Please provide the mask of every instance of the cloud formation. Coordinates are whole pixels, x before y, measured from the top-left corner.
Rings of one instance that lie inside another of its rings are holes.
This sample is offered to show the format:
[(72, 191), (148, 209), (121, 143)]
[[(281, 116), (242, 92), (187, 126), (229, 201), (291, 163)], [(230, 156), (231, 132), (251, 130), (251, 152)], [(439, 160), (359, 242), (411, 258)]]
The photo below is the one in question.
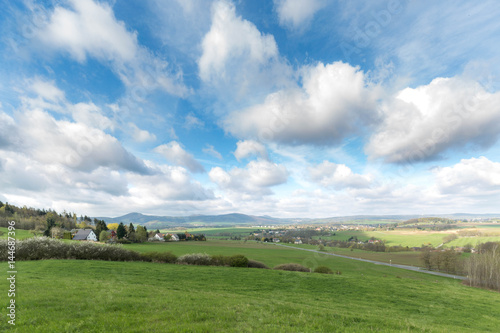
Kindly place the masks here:
[(325, 1), (321, 0), (274, 0), (275, 7), (279, 19), (280, 25), (290, 27), (297, 29), (306, 24), (310, 21), (316, 12), (326, 5)]
[(95, 127), (90, 127), (86, 124), (54, 119), (50, 114), (41, 110), (27, 110), (19, 117), (12, 135), (9, 139), (11, 147), (15, 145), (17, 150), (23, 152), (40, 163), (55, 163), (86, 172), (90, 172), (102, 166), (120, 169), (138, 173), (147, 174), (151, 172), (144, 163), (124, 148), (116, 138)]
[(323, 161), (322, 163), (308, 168), (310, 179), (324, 187), (330, 187), (339, 190), (349, 188), (368, 188), (371, 184), (371, 179), (367, 176), (353, 173), (349, 167), (343, 164), (338, 164), (327, 161)]
[(154, 56), (145, 48), (138, 44), (137, 33), (128, 31), (123, 21), (118, 21), (115, 16), (113, 10), (108, 4), (95, 2), (91, 0), (69, 0), (69, 7), (56, 6), (51, 14), (47, 24), (39, 29), (35, 35), (44, 48), (66, 52), (73, 58), (81, 63), (85, 62), (88, 57), (94, 58), (105, 63), (111, 63), (114, 71), (127, 86), (149, 90), (156, 89), (161, 89), (173, 95), (186, 96), (190, 90), (182, 83), (182, 73), (169, 71), (168, 63)]
[(341, 62), (336, 62), (329, 64), (319, 63), (315, 66), (302, 68), (302, 87), (282, 90), (268, 95), (263, 103), (231, 114), (225, 119), (224, 124), (225, 129), (236, 137), (259, 139), (260, 141), (275, 142), (293, 145), (305, 144), (322, 145), (338, 144), (345, 138), (356, 133), (360, 134), (362, 128), (378, 121), (378, 117), (376, 105), (377, 89), (369, 86), (364, 73), (360, 69)]
[(166, 160), (175, 165), (183, 166), (192, 172), (199, 173), (205, 172), (204, 168), (192, 155), (185, 151), (177, 141), (172, 141), (170, 142), (159, 146), (154, 149), (154, 151), (164, 156)]
[(269, 188), (286, 182), (289, 174), (285, 167), (265, 160), (255, 160), (248, 163), (245, 168), (232, 168), (229, 172), (219, 167), (212, 168), (209, 174), (211, 181), (217, 184), (223, 190), (235, 193), (242, 193), (254, 196), (259, 196), (272, 194)]
[(221, 154), (215, 149), (213, 145), (207, 144), (206, 143), (206, 147), (202, 149), (203, 152), (216, 158), (220, 160), (224, 159), (223, 158)]
[(466, 195), (487, 196), (495, 193), (500, 195), (500, 162), (494, 162), (483, 156), (478, 158), (463, 159), (458, 163), (449, 167), (441, 167), (434, 170), (433, 172), (436, 178), (437, 186), (442, 193), (452, 194), (459, 193)]
[(253, 140), (247, 140), (243, 141), (237, 141), (237, 148), (234, 155), (238, 161), (249, 157), (256, 156), (266, 160), (270, 158), (269, 157), (267, 151), (264, 145), (260, 143)]
[(287, 64), (283, 63), (279, 55), (277, 44), (273, 36), (261, 33), (254, 24), (237, 15), (235, 7), (231, 2), (224, 0), (213, 2), (212, 9), (212, 23), (210, 29), (205, 35), (201, 44), (202, 54), (198, 61), (200, 79), (217, 95), (217, 99), (225, 104), (236, 105), (246, 104), (245, 101), (257, 99), (263, 94), (267, 93), (276, 86), (286, 84), (291, 71)]
[(470, 144), (485, 148), (497, 142), (500, 131), (500, 92), (490, 93), (477, 82), (457, 77), (451, 78), (437, 78), (427, 85), (420, 86), (416, 88), (406, 88), (400, 91), (382, 106), (383, 114), (383, 122), (371, 137), (365, 149), (370, 158), (381, 158), (387, 162), (396, 163), (411, 163), (435, 159), (453, 148), (467, 148)]

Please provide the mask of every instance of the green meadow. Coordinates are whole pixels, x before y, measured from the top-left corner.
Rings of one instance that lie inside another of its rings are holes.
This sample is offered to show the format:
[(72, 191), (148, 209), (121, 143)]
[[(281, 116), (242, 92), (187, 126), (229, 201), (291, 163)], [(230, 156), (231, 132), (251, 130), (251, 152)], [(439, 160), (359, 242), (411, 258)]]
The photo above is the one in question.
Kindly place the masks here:
[[(441, 277), (281, 246), (270, 243), (222, 240), (208, 235), (248, 233), (254, 230), (249, 228), (214, 228), (203, 231), (210, 238), (203, 242), (154, 242), (120, 245), (125, 248), (139, 252), (171, 252), (178, 256), (190, 253), (205, 253), (213, 255), (228, 255), (241, 254), (272, 267), (285, 263), (296, 263), (312, 268), (325, 266), (340, 274), (323, 274), (279, 271), (262, 269), (180, 265), (139, 262), (123, 262), (68, 260), (49, 260), (16, 262), (16, 326), (8, 325), (6, 315), (0, 324), (0, 331), (25, 332), (370, 332), (497, 332), (500, 325), (500, 293), (466, 286), (459, 280)], [(397, 231), (381, 232), (344, 231), (336, 233), (343, 241), (354, 235), (361, 240), (373, 237), (384, 239), (394, 245), (418, 244), (425, 235), (427, 242), (439, 242), (447, 233), (426, 232), (404, 233)], [(327, 252), (397, 264), (420, 265), (418, 252), (383, 253), (326, 247)], [(0, 279), (0, 290), (4, 290), (0, 299), (3, 310), (9, 304), (7, 279)], [(16, 238), (32, 237), (28, 231), (17, 230)], [(318, 249), (311, 245), (293, 245), (301, 248)], [(484, 237), (463, 237), (452, 242)], [(188, 232), (201, 233), (200, 228)]]
[[(25, 239), (31, 237), (33, 237), (33, 234), (28, 230), (16, 229), (15, 232), (15, 238), (19, 240)], [(0, 227), (0, 231), (4, 233), (0, 235), (0, 238), (4, 238), (4, 239), (8, 237), (8, 228), (2, 227)]]
[(430, 244), (434, 246), (437, 246), (443, 243), (443, 238), (447, 236), (450, 233), (412, 230), (402, 230), (380, 231), (365, 231), (350, 230), (346, 231), (336, 231), (334, 236), (319, 236), (314, 238), (320, 239), (319, 238), (327, 240), (341, 240), (346, 241), (351, 237), (356, 237), (361, 241), (365, 241), (373, 237), (387, 241), (385, 245), (394, 246), (398, 245), (412, 247), (419, 247), (423, 244)]
[(450, 242), (445, 244), (447, 248), (448, 247), (464, 247), (464, 246), (469, 244), (475, 247), (479, 244), (481, 243), (492, 242), (500, 242), (500, 236), (475, 236), (473, 237), (461, 237)]
[[(268, 247), (268, 263), (299, 261), (303, 263), (318, 263), (342, 271), (341, 275), (331, 275), (242, 268), (191, 266), (137, 262), (120, 262), (56, 260), (17, 262), (18, 275), (16, 289), (16, 327), (9, 326), (5, 317), (0, 324), (0, 330), (16, 332), (366, 332), (497, 332), (500, 325), (500, 293), (468, 287), (455, 280), (340, 258), (322, 258), (317, 254), (291, 249), (286, 251), (277, 247)], [(7, 290), (7, 280), (2, 278), (0, 285), (1, 290)], [(4, 292), (1, 305), (5, 309), (8, 301)]]
[[(359, 249), (355, 249), (334, 247), (325, 247), (323, 252), (337, 254), (357, 258), (372, 260), (381, 262), (423, 267), (422, 263), (420, 259), (421, 252), (419, 251), (386, 252), (379, 252), (367, 251)], [(287, 246), (291, 246), (299, 248), (318, 250), (318, 246), (305, 244), (298, 245), (294, 244), (286, 244)]]
[(305, 259), (310, 260), (311, 256), (304, 255), (303, 251), (298, 251), (293, 249), (277, 246), (271, 243), (259, 243), (252, 241), (245, 242), (245, 241), (209, 240), (205, 242), (197, 242), (193, 241), (185, 242), (163, 242), (132, 244), (124, 245), (125, 248), (142, 253), (149, 252), (171, 252), (178, 256), (191, 253), (206, 253), (212, 255), (228, 255), (241, 254), (258, 261), (262, 262), (271, 267), (283, 263), (298, 263), (303, 264)]

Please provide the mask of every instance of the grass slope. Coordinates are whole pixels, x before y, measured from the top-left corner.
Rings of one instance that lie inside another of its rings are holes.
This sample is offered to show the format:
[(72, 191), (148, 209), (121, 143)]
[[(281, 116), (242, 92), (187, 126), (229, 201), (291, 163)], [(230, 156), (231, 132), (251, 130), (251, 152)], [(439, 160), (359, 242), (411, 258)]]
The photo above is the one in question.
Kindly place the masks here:
[[(15, 327), (8, 327), (5, 317), (0, 324), (0, 331), (10, 328), (12, 332), (321, 332), (399, 332), (403, 331), (426, 332), (496, 332), (500, 326), (500, 293), (466, 287), (454, 280), (401, 271), (388, 267), (378, 267), (378, 271), (364, 263), (355, 263), (331, 258), (332, 266), (344, 266), (344, 275), (329, 275), (239, 268), (187, 266), (134, 262), (104, 262), (100, 261), (50, 260), (18, 263), (17, 299), (17, 319)], [(0, 279), (0, 290), (7, 290), (7, 279)], [(4, 310), (8, 300), (3, 292), (2, 303)]]
[[(33, 237), (33, 234), (29, 231), (31, 230), (16, 229), (15, 232), (15, 238), (18, 240), (20, 240), (28, 238)], [(8, 236), (8, 228), (2, 227), (0, 227), (0, 231), (4, 232), (3, 233), (0, 237), (6, 239)]]
[[(414, 266), (423, 266), (420, 259), (421, 251), (386, 252), (378, 252), (355, 249), (332, 247), (325, 247), (325, 252), (348, 256), (351, 257), (372, 260), (382, 262)], [(298, 245), (292, 244), (286, 244), (287, 246), (291, 246), (299, 248), (305, 248), (309, 249), (318, 250), (318, 246), (305, 244)]]

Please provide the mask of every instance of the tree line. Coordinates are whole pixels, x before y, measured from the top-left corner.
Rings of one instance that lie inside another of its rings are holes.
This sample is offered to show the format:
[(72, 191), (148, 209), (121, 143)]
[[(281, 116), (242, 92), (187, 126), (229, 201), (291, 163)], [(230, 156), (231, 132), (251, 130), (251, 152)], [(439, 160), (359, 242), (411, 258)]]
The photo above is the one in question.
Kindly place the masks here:
[(476, 254), (472, 254), (465, 262), (464, 268), (468, 278), (467, 283), (471, 286), (480, 287), (500, 291), (500, 243), (494, 242), (489, 242), (481, 244), (477, 247), (478, 251)]

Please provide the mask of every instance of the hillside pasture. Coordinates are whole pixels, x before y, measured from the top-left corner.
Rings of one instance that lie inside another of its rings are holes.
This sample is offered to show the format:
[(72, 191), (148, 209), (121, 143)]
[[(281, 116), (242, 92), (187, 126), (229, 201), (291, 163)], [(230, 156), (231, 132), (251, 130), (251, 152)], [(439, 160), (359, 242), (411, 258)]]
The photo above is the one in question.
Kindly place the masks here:
[[(495, 332), (500, 326), (500, 293), (467, 287), (454, 280), (339, 258), (330, 257), (321, 264), (342, 270), (342, 275), (290, 272), (259, 269), (191, 266), (137, 262), (118, 262), (58, 260), (19, 262), (16, 298), (16, 326), (12, 327), (4, 320), (0, 322), (0, 330), (14, 332), (231, 332), (400, 332), (404, 331), (423, 332)], [(308, 256), (308, 252), (291, 249), (288, 254)], [(1, 279), (0, 288), (7, 290), (7, 279)]]

